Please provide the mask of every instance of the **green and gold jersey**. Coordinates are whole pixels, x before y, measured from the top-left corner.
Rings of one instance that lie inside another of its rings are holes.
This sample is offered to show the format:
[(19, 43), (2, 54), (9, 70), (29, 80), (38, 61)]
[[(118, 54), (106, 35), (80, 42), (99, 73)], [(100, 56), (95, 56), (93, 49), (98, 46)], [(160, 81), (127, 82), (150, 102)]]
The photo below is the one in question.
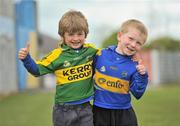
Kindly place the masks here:
[(92, 68), (93, 56), (96, 54), (97, 50), (93, 45), (89, 44), (84, 44), (83, 48), (79, 50), (76, 50), (71, 48), (64, 44), (63, 43), (60, 47), (54, 50), (40, 61), (37, 61), (37, 63), (39, 70), (40, 75), (43, 75), (49, 73), (54, 73), (56, 77), (56, 81), (57, 83), (56, 88), (55, 103), (61, 103), (75, 101), (81, 100), (93, 95), (93, 81)]

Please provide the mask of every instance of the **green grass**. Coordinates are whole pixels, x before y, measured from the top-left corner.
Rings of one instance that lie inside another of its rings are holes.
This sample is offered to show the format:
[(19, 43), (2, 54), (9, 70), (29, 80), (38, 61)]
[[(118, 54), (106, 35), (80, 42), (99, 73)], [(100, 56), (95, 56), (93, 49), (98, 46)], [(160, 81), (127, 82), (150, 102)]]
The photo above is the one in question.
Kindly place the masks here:
[(140, 100), (137, 100), (139, 101), (133, 99), (134, 107), (135, 110), (138, 118), (139, 126), (180, 126), (180, 85), (178, 86), (172, 85), (170, 86), (161, 87), (150, 89), (148, 90)]
[(10, 96), (6, 98), (1, 99), (0, 102), (0, 126), (51, 126), (52, 124), (51, 117), (53, 102), (54, 96), (53, 98), (53, 93), (46, 93), (41, 91), (39, 92), (28, 92), (21, 93)]
[[(0, 100), (0, 126), (51, 126), (52, 124), (52, 108), (54, 100), (54, 94), (49, 92), (44, 92), (40, 91), (32, 92), (29, 91), (21, 93), (12, 95), (7, 97)], [(134, 109), (137, 115), (139, 126), (180, 126), (180, 85), (178, 86), (170, 85), (172, 86), (156, 87), (148, 89), (146, 93), (144, 95), (140, 100), (137, 100), (133, 99), (133, 103)]]

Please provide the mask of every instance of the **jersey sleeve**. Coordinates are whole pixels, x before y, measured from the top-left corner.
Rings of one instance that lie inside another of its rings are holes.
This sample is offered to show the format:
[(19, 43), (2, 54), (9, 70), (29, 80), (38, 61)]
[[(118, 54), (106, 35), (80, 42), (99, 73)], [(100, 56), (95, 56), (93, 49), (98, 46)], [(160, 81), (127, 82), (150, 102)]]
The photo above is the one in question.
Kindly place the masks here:
[(38, 68), (38, 66), (35, 62), (31, 57), (30, 54), (28, 54), (25, 59), (21, 60), (22, 61), (24, 66), (27, 70), (28, 72), (35, 76), (39, 76), (40, 74)]
[(38, 66), (39, 71), (40, 75), (48, 74), (49, 73), (53, 73), (54, 72), (56, 68), (55, 65), (55, 61), (60, 55), (62, 51), (61, 48), (57, 48), (59, 49), (56, 49), (51, 52), (46, 56), (41, 59), (41, 60), (36, 62), (36, 63)]
[(97, 59), (101, 54), (102, 49), (98, 48), (100, 49), (97, 49), (97, 51), (93, 58), (93, 66), (92, 64), (93, 68), (93, 72), (96, 72), (94, 71), (96, 67)]
[(148, 82), (148, 74), (147, 73), (143, 75), (142, 75), (137, 72), (132, 76), (132, 78), (130, 88), (130, 90), (133, 95), (136, 99), (140, 99), (141, 97), (144, 93), (146, 89)]

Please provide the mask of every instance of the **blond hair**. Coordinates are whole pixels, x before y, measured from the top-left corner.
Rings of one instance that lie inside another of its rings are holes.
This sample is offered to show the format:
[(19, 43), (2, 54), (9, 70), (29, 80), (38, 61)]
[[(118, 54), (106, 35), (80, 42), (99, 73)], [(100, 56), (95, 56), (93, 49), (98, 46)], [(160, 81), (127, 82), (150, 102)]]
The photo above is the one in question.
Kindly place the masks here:
[(71, 33), (80, 32), (84, 31), (85, 33), (85, 37), (87, 37), (88, 32), (89, 32), (87, 19), (85, 17), (80, 11), (71, 10), (67, 12), (66, 12), (62, 17), (59, 22), (58, 34), (63, 37), (65, 32)]
[(147, 28), (145, 26), (141, 21), (135, 19), (131, 19), (126, 21), (121, 25), (120, 30), (120, 32), (125, 33), (127, 33), (130, 27), (131, 28), (135, 28), (141, 32), (144, 36), (144, 40), (146, 41), (148, 34)]

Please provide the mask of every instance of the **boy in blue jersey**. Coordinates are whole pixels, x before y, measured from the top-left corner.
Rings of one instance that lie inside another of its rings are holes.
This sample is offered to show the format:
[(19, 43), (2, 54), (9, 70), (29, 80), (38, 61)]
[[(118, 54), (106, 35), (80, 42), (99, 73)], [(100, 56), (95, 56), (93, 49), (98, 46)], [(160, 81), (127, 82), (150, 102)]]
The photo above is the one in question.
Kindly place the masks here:
[(117, 34), (118, 46), (111, 46), (105, 49), (98, 53), (95, 59), (95, 77), (94, 75), (95, 83), (95, 91), (93, 111), (94, 113), (94, 125), (97, 126), (136, 126), (138, 125), (136, 116), (131, 104), (131, 93), (136, 99), (140, 99), (144, 92), (147, 86), (148, 81), (148, 77), (145, 66), (140, 61), (135, 63), (132, 59), (133, 55), (140, 50), (142, 46), (145, 42), (147, 38), (147, 30), (143, 23), (135, 19), (131, 19), (124, 22), (121, 27), (119, 32)]
[(19, 50), (19, 58), (23, 63), (26, 69), (32, 74), (36, 76), (39, 76), (50, 73), (54, 73), (57, 81), (56, 84), (55, 104), (53, 110), (53, 126), (93, 126), (93, 118), (92, 107), (89, 102), (93, 97), (94, 92), (93, 87), (94, 89), (93, 83), (92, 60), (98, 50), (90, 44), (85, 44), (85, 40), (89, 31), (88, 26), (87, 20), (81, 12), (73, 10), (70, 10), (63, 15), (59, 22), (59, 30), (58, 32), (62, 40), (62, 42), (57, 49), (54, 49), (50, 54), (46, 56), (41, 60), (37, 62), (34, 62), (29, 53), (29, 46), (28, 46)]

